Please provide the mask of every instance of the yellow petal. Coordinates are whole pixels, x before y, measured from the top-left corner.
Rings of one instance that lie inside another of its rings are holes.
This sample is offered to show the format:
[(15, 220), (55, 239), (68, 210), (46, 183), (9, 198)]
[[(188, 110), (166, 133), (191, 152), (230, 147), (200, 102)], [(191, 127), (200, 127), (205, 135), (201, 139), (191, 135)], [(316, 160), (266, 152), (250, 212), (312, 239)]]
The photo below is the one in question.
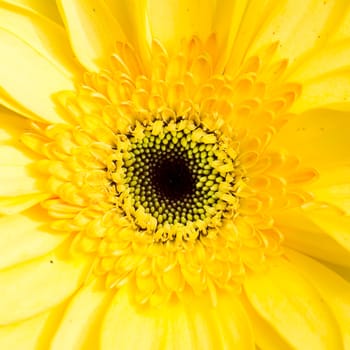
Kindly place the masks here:
[(287, 58), (291, 62), (297, 65), (299, 63), (298, 59), (303, 60), (302, 54), (311, 50), (316, 53), (319, 47), (321, 47), (328, 38), (330, 33), (337, 27), (338, 22), (347, 6), (345, 2), (304, 0), (283, 0), (279, 1), (253, 1), (245, 14), (239, 37), (236, 44), (237, 50), (233, 50), (233, 56), (239, 61), (244, 54), (248, 56), (255, 53), (258, 49), (275, 41), (279, 41), (280, 44), (277, 51), (278, 58)]
[(245, 309), (251, 322), (253, 327), (254, 337), (256, 344), (260, 347), (256, 347), (263, 350), (268, 349), (275, 349), (292, 350), (292, 346), (286, 342), (274, 327), (275, 326), (259, 315), (250, 304), (247, 299), (244, 295), (241, 298)]
[(24, 152), (12, 146), (0, 145), (0, 164), (1, 168), (0, 177), (0, 196), (13, 196), (22, 195), (41, 192), (36, 178), (33, 174), (31, 168), (33, 160), (32, 158), (27, 156)]
[(58, 114), (53, 98), (55, 93), (62, 90), (73, 89), (73, 81), (67, 77), (37, 51), (18, 37), (6, 30), (0, 29), (0, 48), (1, 54), (0, 63), (0, 80), (6, 93), (22, 107), (30, 110), (43, 120), (54, 122), (62, 122), (62, 118)]
[(316, 108), (327, 107), (339, 109), (349, 110), (350, 92), (348, 87), (350, 70), (349, 69), (350, 42), (349, 37), (347, 39), (337, 42), (330, 41), (303, 59), (297, 67), (289, 72), (287, 79), (289, 80), (303, 82), (302, 94), (292, 107), (292, 111), (300, 113), (311, 108)]
[(6, 108), (24, 117), (26, 117), (32, 120), (38, 120), (39, 117), (36, 115), (31, 111), (20, 104), (13, 98), (2, 88), (0, 86), (0, 107), (1, 109)]
[(0, 28), (4, 29), (18, 37), (30, 46), (37, 51), (59, 70), (63, 74), (70, 78), (80, 74), (79, 68), (76, 64), (73, 53), (70, 47), (67, 35), (63, 27), (40, 15), (26, 8), (2, 2), (0, 9)]
[(48, 311), (37, 316), (21, 322), (2, 327), (0, 327), (0, 349), (23, 350), (37, 350), (41, 334), (45, 329), (46, 323), (51, 314)]
[(220, 73), (224, 70), (234, 44), (237, 37), (237, 33), (239, 29), (247, 7), (248, 1), (244, 0), (221, 1), (217, 2), (212, 0), (200, 1), (161, 1), (153, 0), (148, 2), (148, 9), (152, 36), (161, 41), (170, 53), (175, 53), (181, 45), (181, 40), (197, 36), (204, 42), (214, 33), (216, 40), (213, 47), (208, 45), (209, 50), (213, 56), (214, 70)]
[(175, 1), (176, 0), (168, 1), (150, 0), (148, 7), (152, 36), (161, 41), (164, 46), (173, 54), (178, 49), (182, 39), (188, 39), (195, 35), (199, 36), (199, 39), (206, 40), (211, 33), (211, 28), (213, 21), (213, 16), (215, 12), (215, 1), (211, 0), (202, 1), (198, 0), (189, 1), (185, 0)]
[(107, 299), (108, 301), (109, 294), (104, 287), (99, 287), (94, 283), (89, 285), (82, 287), (72, 299), (66, 310), (53, 339), (50, 345), (50, 349), (55, 350), (55, 349), (59, 350), (63, 349), (67, 350), (79, 349), (84, 347), (94, 349), (98, 349), (98, 339), (96, 330), (99, 326), (101, 317), (101, 312), (103, 312)]
[[(0, 196), (14, 196), (26, 194), (39, 192), (36, 182), (35, 178), (31, 176), (28, 167), (21, 165), (16, 164), (8, 165), (1, 163), (0, 182)], [(0, 151), (3, 151), (5, 147), (0, 147)]]
[(313, 53), (304, 58), (301, 63), (292, 70), (288, 70), (288, 79), (290, 80), (306, 82), (315, 78), (320, 78), (325, 74), (346, 68), (349, 66), (349, 62), (348, 58), (350, 54), (350, 39), (337, 42), (331, 42), (319, 48)]
[(31, 124), (29, 120), (7, 109), (0, 105), (0, 140), (1, 144), (12, 144), (17, 146), (20, 145), (19, 140), (20, 137), (23, 132), (31, 127)]
[(305, 215), (315, 224), (319, 227), (330, 236), (337, 242), (346, 249), (350, 252), (350, 216), (347, 216), (339, 210), (337, 208), (326, 205), (322, 206), (315, 204), (317, 205), (313, 205), (307, 206), (304, 210)]
[(114, 17), (120, 25), (126, 37), (135, 49), (140, 53), (143, 65), (149, 63), (150, 57), (150, 48), (152, 40), (147, 14), (147, 0), (121, 0), (117, 1), (111, 0), (105, 0), (105, 1)]
[[(128, 298), (126, 290), (120, 290), (111, 303), (107, 311), (101, 327), (101, 350), (104, 350), (116, 348), (120, 350), (129, 349), (143, 349), (145, 350), (157, 347), (164, 331), (163, 330), (164, 325), (161, 319), (150, 314), (139, 313), (131, 304)], [(154, 310), (155, 313), (159, 314), (159, 310)]]
[(19, 213), (34, 206), (45, 199), (49, 198), (49, 194), (38, 193), (30, 194), (13, 196), (9, 197), (0, 197), (0, 214), (5, 215), (10, 215)]
[[(226, 67), (234, 45), (237, 38), (237, 34), (249, 2), (246, 0), (233, 0), (231, 1), (220, 1), (216, 3), (216, 8), (213, 14), (212, 32), (216, 34), (218, 43), (217, 51), (219, 52), (217, 67), (218, 72), (226, 71)], [(227, 65), (232, 67), (232, 61)]]
[(11, 145), (12, 146), (4, 145), (0, 145), (0, 161), (1, 165), (12, 165), (23, 166), (23, 167), (33, 162), (33, 158), (29, 157), (24, 151), (22, 146), (22, 149), (18, 149), (15, 147)]
[(350, 127), (350, 119), (348, 113), (325, 110), (315, 110), (298, 116), (288, 122), (274, 137), (270, 147), (274, 149), (286, 149), (291, 153), (300, 157), (302, 162), (320, 171), (322, 179), (322, 173), (323, 169), (333, 170), (335, 168), (345, 164), (350, 164), (350, 159), (349, 155), (350, 143), (349, 133)]
[(350, 69), (347, 68), (339, 71), (329, 73), (308, 81), (303, 82), (302, 92), (300, 96), (292, 107), (290, 112), (300, 113), (312, 109), (325, 107), (339, 110), (350, 111)]
[(34, 178), (30, 170), (31, 164), (35, 159), (33, 154), (27, 151), (23, 146), (19, 140), (22, 134), (25, 130), (30, 128), (30, 122), (26, 119), (2, 107), (0, 110), (0, 119), (1, 123), (0, 134), (0, 165), (4, 167), (0, 173), (0, 177), (4, 180), (0, 185), (0, 214), (12, 214), (28, 208), (34, 205), (48, 196), (40, 192), (37, 182)]
[(51, 233), (48, 228), (48, 224), (44, 222), (49, 219), (43, 209), (35, 208), (25, 213), (0, 217), (0, 269), (2, 269), (40, 256), (48, 253), (53, 250), (67, 238), (66, 234)]
[(326, 265), (328, 266), (333, 270), (340, 276), (349, 283), (350, 283), (350, 268), (345, 266), (342, 266), (331, 264)]
[(332, 32), (329, 33), (330, 39), (335, 42), (345, 40), (349, 38), (350, 36), (350, 29), (349, 25), (350, 21), (350, 3), (346, 1), (343, 4), (344, 8), (343, 12), (338, 21), (337, 25)]
[(19, 149), (14, 145), (13, 144), (18, 140), (14, 140), (15, 142), (7, 142), (11, 145), (1, 144), (0, 142), (0, 151), (1, 159), (0, 157), (1, 165), (1, 166), (12, 165), (20, 166), (24, 167), (28, 165), (32, 164), (35, 159), (36, 158), (30, 157), (33, 155), (29, 152), (25, 153), (27, 152), (21, 144)]
[[(225, 71), (229, 74), (235, 74), (242, 64), (242, 63), (247, 56), (247, 52), (250, 46), (255, 42), (257, 33), (264, 28), (264, 22), (272, 17), (270, 12), (277, 12), (286, 1), (270, 2), (265, 0), (263, 1), (247, 1), (241, 19), (238, 23), (238, 28), (229, 58)], [(274, 40), (270, 35), (268, 42), (270, 45)]]
[(280, 213), (274, 217), (276, 225), (284, 236), (285, 240), (284, 242), (287, 246), (304, 253), (323, 260), (336, 264), (350, 266), (350, 251), (340, 244), (335, 238), (328, 234), (308, 218), (299, 208), (298, 210), (291, 210), (287, 212)]
[[(0, 288), (1, 292), (0, 305), (0, 324), (4, 325), (26, 319), (49, 309), (58, 304), (73, 294), (80, 286), (87, 271), (87, 261), (83, 261), (66, 255), (64, 257), (57, 253), (52, 253), (26, 263), (4, 270), (0, 272)], [(64, 247), (63, 251), (68, 249), (68, 247)]]
[(338, 322), (343, 335), (345, 350), (350, 350), (350, 284), (348, 283), (332, 271), (316, 261), (306, 256), (293, 251), (287, 251), (287, 257), (293, 265), (297, 266), (306, 279), (312, 283), (330, 307), (334, 314)]
[(316, 200), (319, 201), (331, 204), (341, 209), (346, 215), (350, 215), (350, 164), (347, 166), (338, 166), (333, 168), (322, 171), (318, 180), (314, 183), (309, 186)]
[[(62, 23), (55, 1), (37, 0), (4, 0), (8, 3), (19, 5), (35, 11), (45, 16), (58, 23)], [(4, 2), (3, 0), (0, 2)]]
[(247, 350), (254, 349), (254, 341), (250, 325), (246, 314), (241, 304), (234, 296), (222, 295), (218, 296), (218, 305), (213, 307), (209, 298), (189, 296), (185, 296), (183, 300), (156, 307), (136, 307), (131, 303), (125, 290), (120, 290), (112, 301), (102, 325), (101, 344), (101, 349), (153, 349), (157, 348), (166, 349), (221, 349), (226, 348), (230, 349)]
[(68, 31), (73, 49), (77, 57), (86, 69), (98, 71), (108, 63), (110, 57), (114, 51), (116, 40), (125, 41), (125, 37), (121, 30), (119, 25), (112, 15), (111, 12), (102, 0), (58, 0), (57, 3), (61, 12), (62, 17)]
[(252, 274), (247, 277), (244, 286), (247, 297), (251, 305), (260, 316), (271, 324), (282, 337), (291, 345), (293, 349), (303, 350), (307, 349), (320, 350), (326, 350), (342, 349), (343, 346), (341, 336), (337, 323), (324, 301), (312, 286), (305, 280), (301, 276), (289, 263), (282, 259), (279, 259), (272, 262), (267, 271)]

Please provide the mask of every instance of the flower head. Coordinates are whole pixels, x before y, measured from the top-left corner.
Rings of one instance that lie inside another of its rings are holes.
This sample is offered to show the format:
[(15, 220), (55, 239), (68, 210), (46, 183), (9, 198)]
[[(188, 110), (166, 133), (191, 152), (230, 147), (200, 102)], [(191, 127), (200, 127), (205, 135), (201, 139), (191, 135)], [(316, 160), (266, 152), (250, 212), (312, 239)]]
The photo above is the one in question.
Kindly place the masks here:
[(0, 347), (71, 349), (163, 349), (167, 348), (192, 349), (349, 349), (350, 286), (348, 282), (349, 252), (349, 168), (348, 144), (349, 75), (347, 59), (349, 51), (348, 4), (333, 1), (309, 2), (301, 6), (291, 1), (251, 2), (159, 2), (62, 0), (39, 5), (31, 1), (0, 1), (2, 61), (0, 67), (1, 94), (0, 209), (1, 240), (0, 277)]

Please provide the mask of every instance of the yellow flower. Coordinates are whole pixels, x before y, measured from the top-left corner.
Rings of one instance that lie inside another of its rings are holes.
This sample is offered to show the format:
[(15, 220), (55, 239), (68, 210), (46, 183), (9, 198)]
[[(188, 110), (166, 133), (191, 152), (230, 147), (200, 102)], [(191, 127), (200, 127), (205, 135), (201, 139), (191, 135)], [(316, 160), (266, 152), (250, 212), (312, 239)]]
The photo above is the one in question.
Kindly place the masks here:
[(346, 1), (250, 1), (60, 0), (54, 1), (4, 0), (0, 2), (0, 80), (1, 84), (0, 175), (0, 349), (228, 349), (350, 350), (350, 162), (349, 151), (350, 67), (350, 4)]

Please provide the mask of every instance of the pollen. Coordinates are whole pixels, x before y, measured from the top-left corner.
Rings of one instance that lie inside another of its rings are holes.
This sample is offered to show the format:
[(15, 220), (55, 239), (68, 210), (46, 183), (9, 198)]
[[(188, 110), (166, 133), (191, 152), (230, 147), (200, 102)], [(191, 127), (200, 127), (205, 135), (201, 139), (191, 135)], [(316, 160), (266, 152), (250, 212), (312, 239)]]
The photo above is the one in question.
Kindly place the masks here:
[(41, 204), (53, 218), (52, 227), (59, 232), (70, 232), (71, 253), (86, 256), (92, 260), (91, 274), (103, 280), (106, 287), (112, 289), (127, 285), (138, 304), (159, 304), (188, 290), (198, 294), (209, 293), (214, 303), (217, 290), (239, 292), (246, 273), (263, 267), (271, 257), (281, 254), (283, 235), (274, 225), (274, 211), (296, 207), (312, 201), (312, 196), (303, 186), (317, 176), (316, 170), (303, 168), (298, 159), (282, 151), (276, 152), (268, 147), (272, 136), (293, 115), (288, 111), (300, 94), (300, 84), (280, 82), (287, 62), (271, 60), (277, 45), (271, 45), (247, 60), (241, 68), (229, 76), (215, 74), (215, 62), (210, 54), (215, 37), (204, 43), (195, 37), (185, 43), (180, 51), (171, 56), (157, 41), (153, 43), (151, 72), (145, 74), (137, 56), (130, 46), (118, 43), (109, 68), (99, 73), (87, 73), (77, 91), (63, 91), (57, 97), (57, 107), (62, 113), (67, 123), (48, 125), (35, 122), (31, 131), (22, 135), (22, 142), (42, 158), (31, 168), (48, 180), (41, 184), (45, 198)]

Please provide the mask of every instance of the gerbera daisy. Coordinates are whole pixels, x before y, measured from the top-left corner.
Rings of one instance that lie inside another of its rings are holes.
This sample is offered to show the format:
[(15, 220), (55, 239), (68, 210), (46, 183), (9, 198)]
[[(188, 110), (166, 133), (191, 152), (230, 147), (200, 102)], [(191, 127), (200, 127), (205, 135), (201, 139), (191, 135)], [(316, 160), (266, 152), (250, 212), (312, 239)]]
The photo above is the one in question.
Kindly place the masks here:
[(263, 349), (350, 350), (350, 215), (349, 109), (350, 105), (350, 4), (346, 1), (164, 1), (60, 0), (54, 1), (0, 0), (0, 80), (1, 84), (0, 175), (0, 349)]

